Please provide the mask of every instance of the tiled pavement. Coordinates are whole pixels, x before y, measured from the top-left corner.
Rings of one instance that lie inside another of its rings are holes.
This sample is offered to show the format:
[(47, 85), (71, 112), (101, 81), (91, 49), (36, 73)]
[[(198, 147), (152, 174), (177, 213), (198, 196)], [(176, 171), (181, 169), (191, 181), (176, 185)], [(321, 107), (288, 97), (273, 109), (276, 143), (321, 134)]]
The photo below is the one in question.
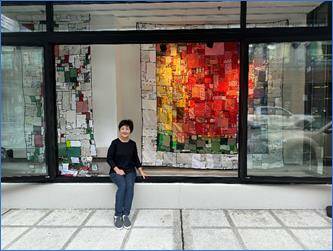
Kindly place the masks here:
[(332, 220), (326, 216), (324, 210), (158, 210), (135, 210), (131, 216), (133, 224), (132, 230), (116, 230), (113, 226), (113, 209), (64, 209), (46, 210), (29, 209), (19, 210), (15, 209), (7, 210), (2, 208), (1, 235), (1, 249), (25, 249), (64, 249), (68, 250), (83, 249), (87, 250), (128, 249), (233, 249), (246, 249), (250, 250), (257, 249), (267, 250), (272, 249), (303, 249), (312, 250), (316, 249), (327, 250), (332, 250)]

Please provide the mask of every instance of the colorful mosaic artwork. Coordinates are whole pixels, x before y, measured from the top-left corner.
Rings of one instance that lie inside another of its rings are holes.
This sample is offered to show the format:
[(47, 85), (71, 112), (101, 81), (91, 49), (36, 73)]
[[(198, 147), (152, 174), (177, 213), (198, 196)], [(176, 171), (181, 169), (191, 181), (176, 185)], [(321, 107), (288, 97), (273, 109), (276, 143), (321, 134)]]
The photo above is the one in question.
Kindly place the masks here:
[(157, 119), (158, 127), (158, 141), (157, 146), (159, 151), (203, 153), (237, 153), (237, 143), (236, 138), (237, 134), (239, 79), (239, 52), (237, 43), (215, 43), (209, 44), (158, 44), (156, 50)]
[[(169, 44), (161, 45), (149, 44), (141, 45), (141, 86), (143, 125), (142, 136), (142, 159), (143, 165), (158, 166), (167, 166), (206, 169), (238, 169), (237, 141), (238, 93), (239, 86), (238, 81), (239, 68), (237, 43), (214, 43), (209, 47), (205, 44)], [(206, 123), (202, 121), (210, 121)]]
[(90, 59), (90, 46), (71, 45), (55, 46), (56, 69), (57, 97), (58, 131), (58, 154), (60, 163), (59, 168), (62, 175), (78, 175), (86, 176), (90, 174), (92, 170), (97, 168), (92, 163), (93, 156), (96, 156), (96, 147), (94, 138), (93, 125), (92, 96), (91, 70)]

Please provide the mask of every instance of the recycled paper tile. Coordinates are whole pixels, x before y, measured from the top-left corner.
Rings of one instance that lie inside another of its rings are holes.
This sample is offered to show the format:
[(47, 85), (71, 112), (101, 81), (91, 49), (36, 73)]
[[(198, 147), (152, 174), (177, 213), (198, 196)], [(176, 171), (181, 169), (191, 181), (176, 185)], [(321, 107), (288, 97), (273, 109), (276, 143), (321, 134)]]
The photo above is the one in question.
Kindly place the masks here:
[[(71, 175), (86, 174), (87, 170), (82, 171), (81, 168), (91, 168), (92, 162), (90, 158), (96, 152), (93, 140), (93, 119), (91, 98), (92, 82), (91, 84), (90, 47), (86, 45), (82, 46), (78, 45), (60, 45), (56, 47), (56, 51), (59, 51), (59, 55), (55, 57), (56, 68), (59, 84), (57, 82), (57, 98), (62, 104), (58, 109), (58, 127), (61, 131), (58, 137), (58, 144), (64, 144), (61, 142), (66, 142), (66, 150), (67, 156), (63, 156), (63, 146), (61, 146), (62, 154), (58, 156), (61, 157), (60, 162), (64, 163), (68, 163), (69, 171), (63, 174)], [(75, 159), (75, 163), (71, 162)]]
[[(227, 43), (214, 43), (212, 51), (204, 44), (181, 43), (183, 44), (166, 44), (166, 51), (161, 51), (161, 45), (156, 44), (156, 89), (148, 88), (144, 82), (148, 74), (143, 70), (142, 77), (142, 96), (145, 101), (149, 97), (157, 96), (157, 112), (156, 112), (158, 127), (156, 146), (158, 156), (152, 165), (163, 163), (165, 156), (158, 151), (170, 152), (171, 155), (181, 151), (190, 156), (194, 153), (210, 153), (214, 154), (229, 153), (235, 154), (237, 160), (237, 144), (236, 140), (238, 123), (239, 57), (238, 46)], [(221, 167), (209, 158), (209, 166), (205, 157), (199, 159), (204, 163), (195, 164), (194, 168), (238, 168), (232, 162), (228, 162), (229, 167), (225, 166)], [(141, 50), (141, 59), (147, 59), (144, 54), (152, 56), (152, 51), (144, 50), (142, 45)], [(233, 138), (236, 142), (230, 141), (230, 146), (226, 140), (225, 147), (221, 147), (224, 137)], [(179, 162), (177, 157), (173, 166), (185, 167), (189, 163)], [(146, 116), (147, 106), (144, 100), (143, 115)], [(150, 122), (144, 119), (143, 124), (143, 132), (146, 127), (145, 122), (152, 126)], [(148, 155), (144, 154), (148, 149), (143, 147), (143, 158)], [(150, 69), (149, 77), (154, 80)], [(198, 163), (194, 157), (194, 163), (190, 164)], [(147, 137), (144, 132), (143, 139)]]

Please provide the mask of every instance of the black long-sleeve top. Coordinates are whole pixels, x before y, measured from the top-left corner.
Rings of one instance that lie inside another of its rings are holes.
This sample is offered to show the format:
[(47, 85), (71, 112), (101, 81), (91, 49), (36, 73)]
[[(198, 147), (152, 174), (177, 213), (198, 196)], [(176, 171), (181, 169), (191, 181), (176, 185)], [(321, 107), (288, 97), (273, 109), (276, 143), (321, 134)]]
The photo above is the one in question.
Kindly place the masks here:
[(108, 150), (107, 159), (107, 161), (111, 168), (109, 174), (114, 173), (115, 173), (114, 168), (116, 166), (120, 169), (124, 170), (125, 173), (136, 172), (135, 168), (137, 168), (141, 166), (141, 164), (138, 156), (137, 147), (135, 141), (131, 140), (127, 142), (123, 142), (118, 138), (114, 140), (113, 140)]

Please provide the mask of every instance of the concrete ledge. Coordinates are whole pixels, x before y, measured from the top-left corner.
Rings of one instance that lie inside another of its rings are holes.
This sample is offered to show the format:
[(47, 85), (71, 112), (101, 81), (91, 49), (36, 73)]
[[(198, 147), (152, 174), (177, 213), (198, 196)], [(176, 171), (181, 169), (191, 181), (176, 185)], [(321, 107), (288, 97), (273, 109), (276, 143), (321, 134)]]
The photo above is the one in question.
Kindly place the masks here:
[[(332, 200), (331, 185), (260, 185), (238, 184), (188, 184), (178, 183), (166, 184), (147, 183), (143, 184), (136, 184), (135, 191), (135, 196), (133, 204), (133, 208), (194, 209), (216, 209), (220, 208), (225, 209), (323, 209), (328, 205), (332, 205)], [(102, 183), (60, 183), (46, 184), (24, 183), (1, 183), (2, 208), (113, 208), (116, 188), (114, 184)]]

